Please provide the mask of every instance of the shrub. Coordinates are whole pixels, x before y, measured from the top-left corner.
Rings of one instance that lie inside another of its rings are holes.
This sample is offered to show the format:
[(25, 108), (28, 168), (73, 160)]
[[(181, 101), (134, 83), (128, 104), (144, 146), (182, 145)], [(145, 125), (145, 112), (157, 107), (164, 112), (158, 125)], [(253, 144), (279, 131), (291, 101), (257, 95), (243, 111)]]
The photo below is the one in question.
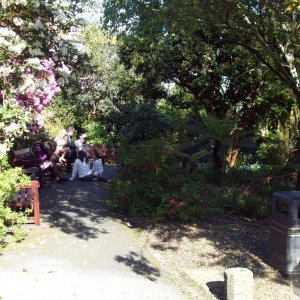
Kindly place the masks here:
[[(185, 204), (194, 199), (194, 195), (189, 195), (189, 201), (187, 198), (189, 187), (184, 188), (185, 177), (180, 167), (173, 154), (174, 150), (174, 146), (170, 140), (165, 138), (160, 138), (142, 142), (134, 145), (123, 144), (119, 151), (119, 160), (120, 168), (111, 192), (109, 203), (113, 207), (128, 211), (133, 216), (142, 214), (157, 220), (163, 220), (167, 218), (172, 218), (189, 219), (189, 214), (190, 206)], [(172, 197), (186, 198), (181, 201), (180, 208), (176, 213), (172, 213), (168, 203)]]
[(142, 103), (137, 105), (131, 106), (126, 117), (118, 134), (119, 136), (124, 138), (131, 143), (138, 143), (142, 141), (146, 141), (157, 138), (167, 136), (172, 132), (173, 128), (172, 124), (168, 119), (166, 115), (161, 112), (155, 105), (147, 103)]
[(95, 145), (104, 145), (108, 147), (110, 147), (112, 144), (112, 137), (110, 137), (107, 131), (104, 126), (97, 122), (90, 122), (85, 125), (84, 124), (84, 128), (87, 133), (89, 139), (89, 143)]
[(232, 211), (240, 215), (258, 218), (266, 217), (270, 212), (273, 192), (277, 190), (288, 190), (292, 187), (285, 178), (285, 171), (268, 165), (262, 165), (258, 163), (244, 163), (236, 168), (228, 169), (226, 173), (214, 170), (208, 165), (191, 174), (184, 171), (176, 155), (178, 146), (169, 138), (158, 138), (134, 144), (123, 143), (119, 151), (119, 171), (111, 192), (109, 202), (112, 207), (127, 211), (132, 216), (145, 215), (155, 221), (163, 221), (169, 219), (195, 222), (199, 216), (207, 210)]
[(178, 185), (177, 193), (171, 192), (162, 200), (156, 211), (156, 214), (154, 218), (157, 221), (162, 221), (166, 219), (180, 220), (187, 221), (195, 222), (199, 217), (208, 207), (208, 203), (211, 203), (210, 198), (212, 195), (211, 191), (208, 185), (198, 180), (201, 178), (197, 177), (186, 177), (182, 178), (181, 184)]
[(285, 179), (285, 171), (282, 167), (280, 169), (255, 163), (254, 165), (243, 165), (238, 168), (230, 169), (222, 178), (221, 182), (214, 189), (217, 199), (216, 205), (226, 210), (236, 211), (236, 213), (250, 217), (261, 218), (265, 217), (269, 215), (272, 201), (272, 193), (277, 190), (289, 190), (294, 187)]
[(0, 163), (0, 183), (1, 181), (0, 190), (0, 242), (3, 246), (6, 237), (8, 233), (12, 233), (16, 240), (22, 239), (24, 237), (24, 233), (21, 229), (19, 225), (25, 222), (25, 213), (21, 212), (16, 212), (12, 211), (9, 205), (10, 200), (17, 192), (17, 183), (25, 184), (29, 183), (29, 178), (22, 172), (20, 168), (12, 168), (7, 164), (7, 159), (3, 159)]

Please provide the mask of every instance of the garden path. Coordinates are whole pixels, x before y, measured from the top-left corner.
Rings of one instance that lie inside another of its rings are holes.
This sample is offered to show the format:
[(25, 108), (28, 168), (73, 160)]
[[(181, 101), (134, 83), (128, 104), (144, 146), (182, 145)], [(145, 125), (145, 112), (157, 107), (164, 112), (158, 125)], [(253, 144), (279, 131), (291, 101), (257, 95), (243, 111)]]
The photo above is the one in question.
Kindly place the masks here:
[[(42, 225), (38, 227), (29, 225), (24, 226), (28, 232), (27, 238), (21, 243), (8, 247), (0, 257), (0, 299), (10, 300), (23, 299), (65, 299), (168, 299), (188, 299), (174, 284), (154, 259), (147, 252), (127, 227), (122, 224), (108, 209), (105, 202), (109, 184), (97, 181), (89, 182), (75, 181), (61, 184), (46, 184), (40, 191)], [(112, 178), (115, 167), (107, 166), (105, 171), (108, 178)]]

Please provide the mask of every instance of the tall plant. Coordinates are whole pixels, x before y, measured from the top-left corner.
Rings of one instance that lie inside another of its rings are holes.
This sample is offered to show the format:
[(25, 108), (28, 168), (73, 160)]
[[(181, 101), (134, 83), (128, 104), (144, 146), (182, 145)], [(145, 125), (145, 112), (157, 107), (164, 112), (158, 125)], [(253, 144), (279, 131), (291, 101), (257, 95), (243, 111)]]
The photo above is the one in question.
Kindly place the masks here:
[(25, 130), (35, 131), (38, 126), (43, 126), (46, 106), (48, 107), (59, 90), (59, 83), (63, 88), (65, 81), (65, 76), (71, 72), (78, 59), (74, 58), (77, 51), (67, 40), (63, 35), (68, 33), (70, 29), (78, 23), (78, 13), (81, 7), (76, 3), (65, 1), (46, 2), (44, 1), (38, 2), (30, 0), (26, 1), (11, 1), (0, 1), (0, 71), (2, 80), (0, 82), (0, 132), (1, 150), (0, 157), (3, 157), (12, 145), (15, 136), (21, 136)]
[(8, 230), (8, 226), (13, 225), (21, 220), (22, 215), (13, 213), (10, 209), (8, 203), (10, 198), (16, 191), (16, 183), (26, 181), (20, 169), (11, 169), (6, 160), (7, 153), (13, 145), (15, 138), (20, 137), (26, 132), (34, 131), (43, 126), (46, 111), (59, 91), (65, 92), (66, 88), (65, 84), (67, 79), (77, 67), (79, 59), (77, 50), (67, 39), (70, 29), (80, 21), (79, 14), (83, 5), (76, 1), (68, 1), (2, 0), (0, 4), (0, 126), (0, 236), (1, 240)]

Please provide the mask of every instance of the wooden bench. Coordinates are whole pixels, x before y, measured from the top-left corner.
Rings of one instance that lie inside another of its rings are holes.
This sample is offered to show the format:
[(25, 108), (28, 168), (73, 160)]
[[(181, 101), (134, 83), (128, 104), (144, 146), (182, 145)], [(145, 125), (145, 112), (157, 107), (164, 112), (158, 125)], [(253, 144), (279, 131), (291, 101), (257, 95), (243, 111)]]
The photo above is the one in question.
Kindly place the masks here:
[(13, 161), (14, 166), (16, 166), (24, 168), (39, 167), (39, 165), (40, 161), (37, 159), (35, 155), (30, 148), (26, 148), (24, 149), (13, 151), (14, 156)]
[(27, 185), (18, 185), (19, 192), (18, 192), (16, 196), (13, 197), (11, 201), (11, 205), (13, 208), (24, 209), (28, 208), (32, 210), (32, 215), (31, 215), (27, 217), (28, 223), (33, 223), (38, 226), (39, 224), (40, 226), (40, 213), (39, 196), (38, 189), (40, 185), (38, 181), (31, 181), (31, 183)]

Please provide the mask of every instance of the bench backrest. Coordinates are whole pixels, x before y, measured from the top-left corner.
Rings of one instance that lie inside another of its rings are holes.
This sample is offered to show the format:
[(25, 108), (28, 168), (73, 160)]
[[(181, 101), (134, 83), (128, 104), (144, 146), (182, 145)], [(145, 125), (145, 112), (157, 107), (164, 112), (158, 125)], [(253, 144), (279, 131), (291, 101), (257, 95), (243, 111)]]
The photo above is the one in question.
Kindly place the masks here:
[(36, 157), (34, 153), (32, 152), (31, 148), (24, 148), (26, 149), (16, 150), (15, 149), (14, 154), (16, 158), (16, 159), (21, 160), (32, 159), (36, 159)]
[(32, 151), (30, 148), (26, 148), (24, 149), (12, 151), (14, 152), (13, 165), (16, 166), (24, 168), (39, 167), (40, 161), (38, 160), (36, 155)]

